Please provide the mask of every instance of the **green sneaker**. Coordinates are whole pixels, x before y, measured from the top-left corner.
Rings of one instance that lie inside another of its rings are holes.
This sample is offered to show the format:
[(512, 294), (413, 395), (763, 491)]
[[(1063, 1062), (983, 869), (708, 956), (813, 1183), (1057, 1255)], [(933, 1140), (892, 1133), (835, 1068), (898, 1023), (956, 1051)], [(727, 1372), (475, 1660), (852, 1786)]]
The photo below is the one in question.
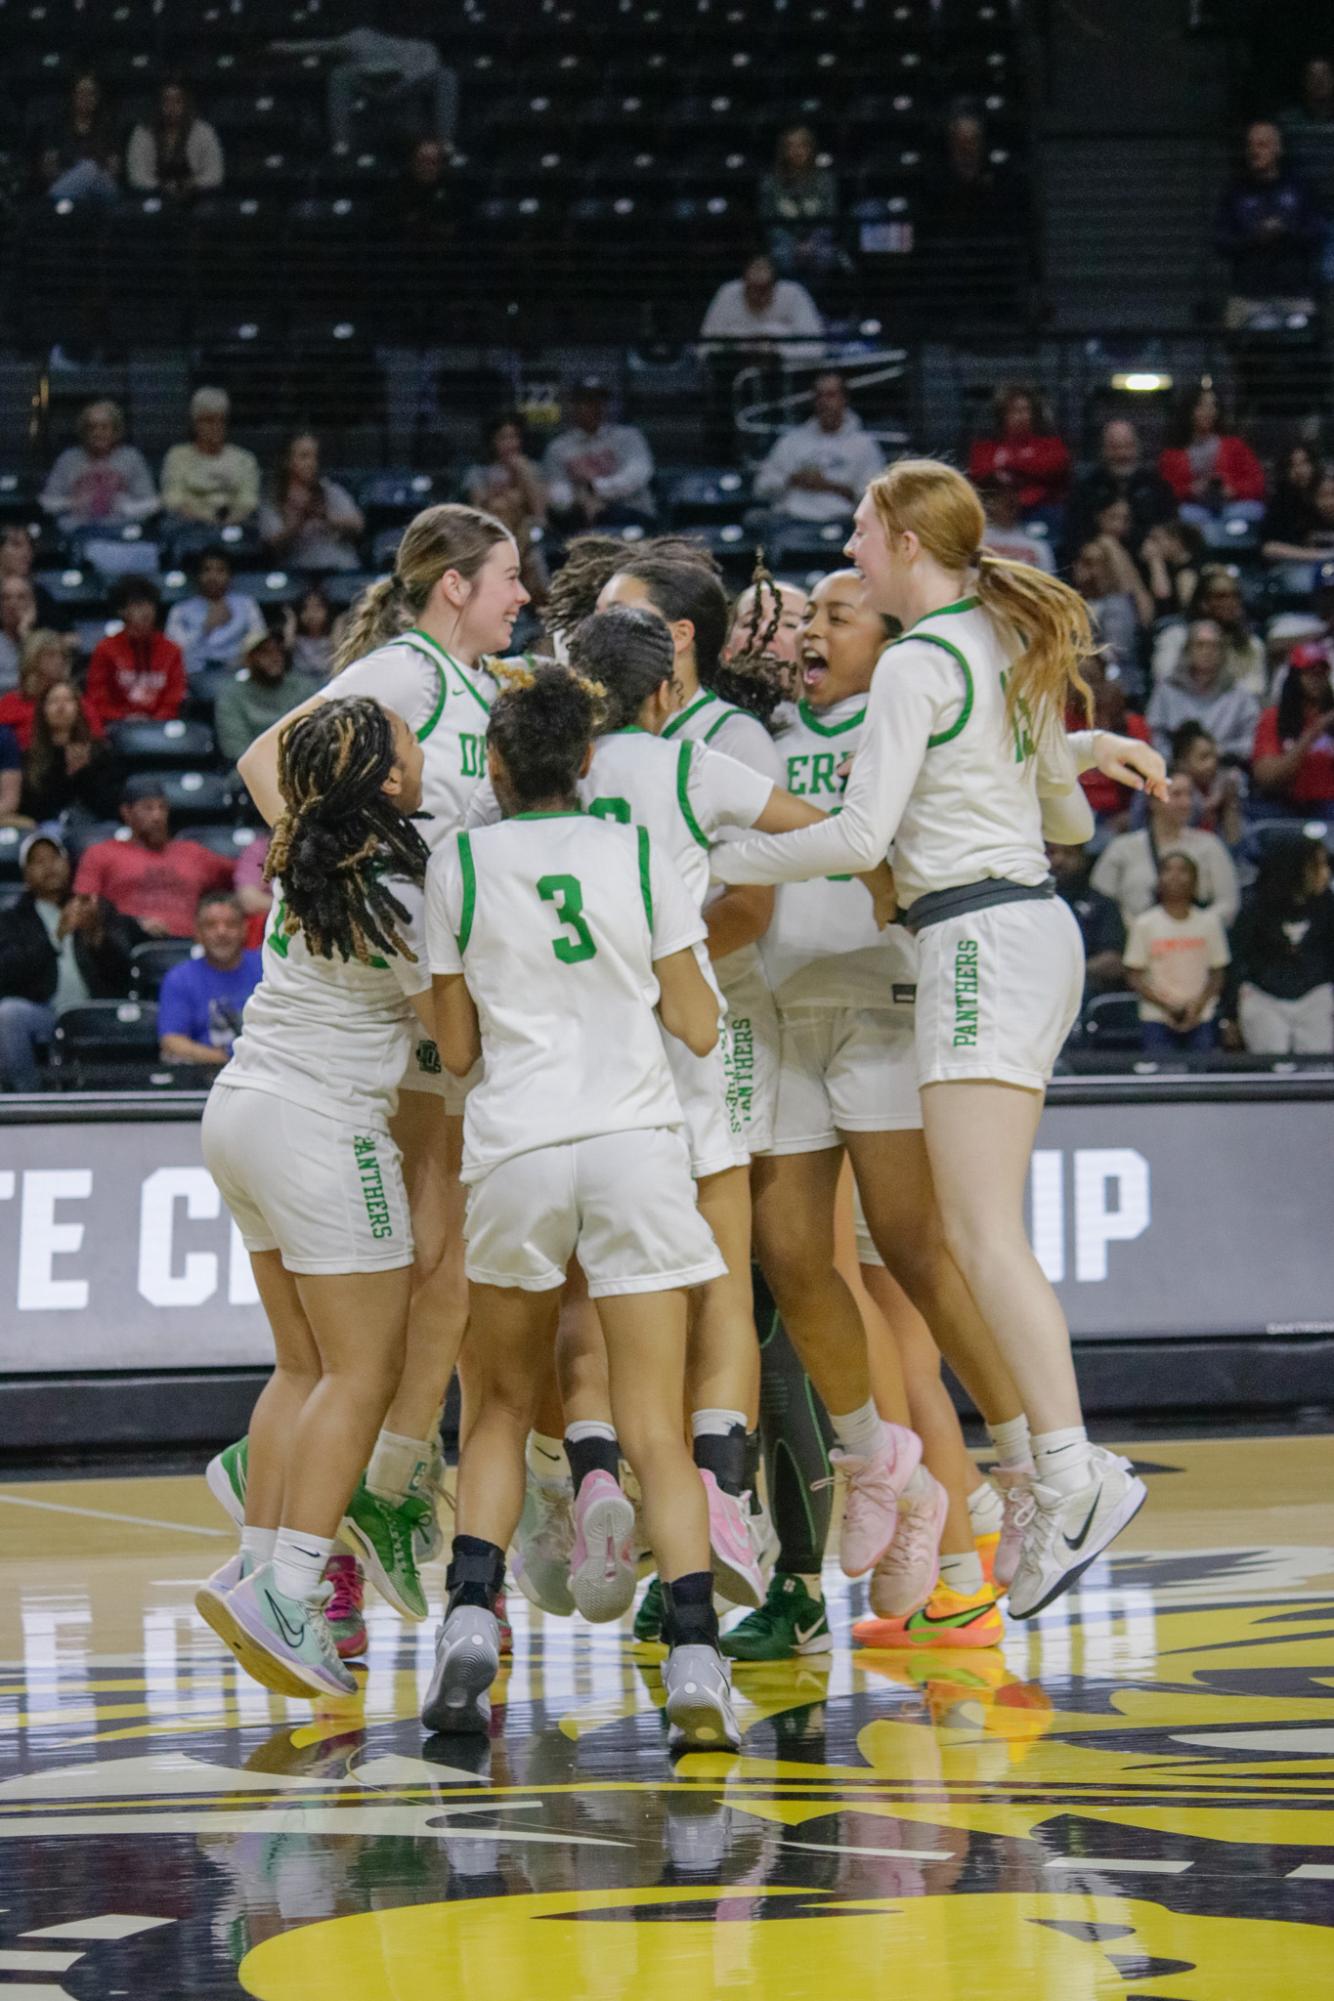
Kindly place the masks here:
[(739, 1662), (773, 1661), (827, 1653), (833, 1649), (824, 1601), (811, 1595), (799, 1577), (775, 1571), (764, 1603), (721, 1638), (721, 1650), (726, 1657)]
[(414, 1538), (429, 1511), (425, 1503), (410, 1496), (399, 1503), (390, 1503), (373, 1493), (362, 1481), (355, 1492), (342, 1522), (341, 1536), (361, 1559), (365, 1572), (382, 1596), (404, 1616), (417, 1620), (425, 1619), (429, 1609), (418, 1574)]
[(650, 1580), (647, 1589), (634, 1618), (633, 1633), (635, 1641), (642, 1644), (663, 1643), (664, 1602), (660, 1578), (655, 1574)]
[(208, 1463), (205, 1476), (210, 1492), (229, 1517), (238, 1527), (244, 1525), (248, 1467), (248, 1438), (243, 1438), (219, 1453)]

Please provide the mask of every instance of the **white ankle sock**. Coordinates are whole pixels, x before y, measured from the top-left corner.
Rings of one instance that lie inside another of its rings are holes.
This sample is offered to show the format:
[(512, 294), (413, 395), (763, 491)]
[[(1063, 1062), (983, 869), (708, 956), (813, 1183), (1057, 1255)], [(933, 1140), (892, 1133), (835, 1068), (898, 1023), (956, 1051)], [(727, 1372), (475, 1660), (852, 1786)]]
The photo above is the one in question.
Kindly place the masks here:
[(538, 1486), (550, 1488), (567, 1486), (571, 1477), (563, 1439), (533, 1432), (528, 1435), (525, 1451), (525, 1462), (528, 1473)]
[(843, 1415), (829, 1414), (841, 1448), (846, 1452), (860, 1458), (872, 1458), (884, 1447), (886, 1429), (873, 1400), (868, 1399), (861, 1407)]
[(981, 1560), (976, 1551), (972, 1550), (964, 1553), (945, 1555), (940, 1556), (940, 1574), (943, 1581), (953, 1590), (967, 1596), (973, 1596), (981, 1591), (985, 1580)]
[(249, 1568), (253, 1570), (271, 1561), (278, 1530), (256, 1527), (247, 1524), (242, 1527), (240, 1542), (241, 1551), (248, 1561)]
[(329, 1559), (339, 1546), (335, 1538), (326, 1539), (284, 1527), (278, 1530), (272, 1561), (275, 1587), (283, 1594), (302, 1601), (308, 1600), (318, 1588)]
[(1065, 1495), (1073, 1494), (1088, 1485), (1091, 1448), (1084, 1426), (1077, 1426), (1034, 1435), (1032, 1441), (1034, 1462), (1039, 1481)]
[(1017, 1470), (1031, 1464), (1032, 1456), (1028, 1418), (1022, 1413), (1014, 1419), (993, 1426), (987, 1425), (989, 1437), (996, 1452), (999, 1465), (1004, 1470)]
[(710, 1407), (694, 1410), (691, 1415), (691, 1439), (706, 1436), (728, 1436), (738, 1429), (745, 1433), (747, 1428), (745, 1413), (741, 1411)]
[(589, 1439), (597, 1438), (615, 1442), (616, 1434), (613, 1425), (606, 1421), (580, 1420), (567, 1425), (564, 1436), (567, 1441), (579, 1442)]
[(1001, 1497), (990, 1481), (984, 1480), (966, 1497), (972, 1532), (975, 1537), (1000, 1533), (1004, 1518), (1004, 1505)]
[(413, 1439), (382, 1429), (377, 1438), (366, 1476), (366, 1483), (370, 1490), (384, 1500), (392, 1503), (404, 1500), (429, 1466), (434, 1441)]

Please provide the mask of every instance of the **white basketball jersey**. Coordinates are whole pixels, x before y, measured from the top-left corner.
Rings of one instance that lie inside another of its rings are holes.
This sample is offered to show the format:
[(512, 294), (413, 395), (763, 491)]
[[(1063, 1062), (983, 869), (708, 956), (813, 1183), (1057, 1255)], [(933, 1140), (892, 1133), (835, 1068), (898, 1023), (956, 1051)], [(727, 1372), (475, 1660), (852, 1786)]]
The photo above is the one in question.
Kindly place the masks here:
[(702, 909), (709, 887), (709, 849), (725, 827), (752, 827), (770, 799), (774, 783), (731, 758), (688, 739), (673, 744), (633, 726), (595, 739), (591, 768), (577, 788), (581, 804), (592, 815), (647, 827), (657, 850), (669, 859)]

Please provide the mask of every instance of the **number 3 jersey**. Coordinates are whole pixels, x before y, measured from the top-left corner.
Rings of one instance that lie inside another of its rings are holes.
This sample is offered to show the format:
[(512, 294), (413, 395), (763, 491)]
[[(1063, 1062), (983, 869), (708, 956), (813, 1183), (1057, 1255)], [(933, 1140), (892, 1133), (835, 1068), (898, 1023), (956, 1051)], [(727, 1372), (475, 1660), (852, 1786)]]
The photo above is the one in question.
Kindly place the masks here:
[(453, 836), (437, 848), (427, 873), (426, 948), (433, 975), (463, 974), (480, 1018), (484, 1072), (466, 1100), (463, 1181), (472, 1182), (519, 1153), (615, 1132), (683, 1124), (654, 1009), (659, 993), (653, 962), (697, 945), (706, 935), (698, 905), (644, 828), (573, 812), (526, 814)]

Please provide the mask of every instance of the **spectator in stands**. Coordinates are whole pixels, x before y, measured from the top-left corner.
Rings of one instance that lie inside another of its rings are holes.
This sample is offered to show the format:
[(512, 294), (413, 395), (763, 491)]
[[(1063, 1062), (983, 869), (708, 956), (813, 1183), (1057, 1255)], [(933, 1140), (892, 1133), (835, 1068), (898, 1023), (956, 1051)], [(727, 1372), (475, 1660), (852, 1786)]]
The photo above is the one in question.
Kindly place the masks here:
[(761, 179), (757, 208), (769, 253), (778, 272), (785, 278), (801, 275), (822, 275), (838, 268), (841, 260), (835, 234), (839, 209), (837, 182), (833, 173), (819, 162), (815, 137), (809, 126), (798, 123), (785, 128), (778, 138), (773, 166)]
[(1238, 848), (1245, 834), (1245, 822), (1242, 804), (1245, 780), (1237, 764), (1223, 764), (1217, 742), (1200, 722), (1189, 720), (1181, 724), (1172, 735), (1169, 762), (1173, 769), (1185, 772), (1192, 780), (1193, 794), (1191, 824), (1218, 835), (1231, 850)]
[(1334, 1053), (1334, 899), (1330, 898), (1330, 858), (1319, 841), (1296, 833), (1267, 847), (1261, 855), (1256, 883), (1245, 899), (1232, 934), (1235, 1018), (1244, 1047), (1254, 1054), (1277, 1055)]
[[(1279, 124), (1296, 171), (1301, 175), (1325, 218), (1334, 217), (1334, 65), (1325, 54), (1308, 58), (1302, 70), (1300, 103), (1282, 114)], [(1325, 278), (1328, 282), (1329, 241), (1327, 237)]]
[(37, 619), (37, 601), (32, 585), (21, 576), (2, 576), (0, 580), (0, 691), (18, 687), (23, 649), (28, 637), (35, 628)]
[(241, 853), (235, 865), (234, 891), (247, 920), (247, 946), (258, 950), (262, 944), (267, 916), (273, 904), (273, 891), (264, 878), (264, 867), (272, 837), (269, 829), (265, 828), (258, 833), (253, 840)]
[(44, 688), (39, 702), (30, 747), (24, 760), (22, 802), (23, 812), (39, 823), (63, 818), (94, 822), (115, 818), (123, 791), (125, 774), (118, 758), (94, 731), (77, 690), (68, 679), (58, 680)]
[(37, 627), (28, 634), (21, 652), (18, 687), (0, 698), (0, 725), (12, 730), (22, 751), (26, 752), (31, 744), (38, 709), (43, 692), (54, 683), (68, 680), (71, 672), (71, 655), (69, 645), (63, 636), (48, 629)]
[(283, 55), (333, 57), (327, 80), (329, 138), (335, 148), (350, 149), (354, 141), (358, 102), (366, 97), (385, 107), (424, 102), (437, 140), (446, 150), (452, 147), (457, 120), (458, 88), (456, 73), (442, 63), (437, 47), (430, 41), (390, 35), (371, 28), (355, 28), (332, 38), (273, 41), (272, 52)]
[[(1126, 686), (1114, 661), (1110, 666), (1102, 655), (1095, 655), (1083, 664), (1084, 677), (1093, 696), (1095, 726), (1148, 743), (1152, 737), (1145, 717), (1130, 708)], [(1129, 825), (1130, 808), (1139, 795), (1093, 768), (1081, 776), (1082, 787), (1101, 828), (1119, 833)], [(1078, 730), (1085, 727), (1083, 706), (1075, 702), (1067, 713), (1067, 727)]]
[(319, 682), (297, 671), (293, 666), (281, 619), (275, 618), (250, 636), (245, 647), (244, 664), (236, 675), (221, 687), (215, 702), (214, 726), (220, 753), (233, 766), (256, 737), (318, 691)]
[(1226, 664), (1224, 633), (1219, 625), (1211, 619), (1198, 619), (1189, 625), (1181, 658), (1172, 675), (1155, 683), (1146, 715), (1157, 747), (1166, 756), (1173, 736), (1184, 722), (1197, 722), (1211, 733), (1224, 755), (1245, 763), (1250, 757), (1260, 712), (1259, 700), (1248, 690), (1234, 685)]
[(1283, 311), (1311, 310), (1325, 225), (1309, 189), (1284, 163), (1282, 133), (1271, 120), (1253, 121), (1246, 130), (1242, 167), (1220, 200), (1216, 233), (1218, 249), (1231, 263), (1233, 296), (1228, 299), (1224, 323), (1234, 331), (1243, 328), (1262, 306)]
[(1233, 683), (1263, 699), (1268, 673), (1265, 645), (1250, 624), (1238, 578), (1226, 565), (1212, 564), (1205, 566), (1189, 610), (1189, 619), (1165, 626), (1155, 640), (1152, 663), (1154, 681), (1170, 679), (1180, 664), (1190, 623), (1206, 618), (1220, 626), (1224, 637), (1224, 665)]
[(1115, 499), (1129, 504), (1134, 541), (1141, 544), (1150, 531), (1175, 516), (1176, 498), (1160, 473), (1144, 462), (1140, 437), (1135, 424), (1127, 418), (1112, 418), (1101, 427), (1099, 464), (1075, 483), (1071, 509), (1076, 536), (1086, 540), (1097, 531), (1098, 516)]
[[(33, 536), (28, 527), (17, 524), (10, 524), (0, 530), (0, 586), (6, 578), (15, 577), (29, 584), (33, 591), (38, 621), (42, 626), (59, 626), (61, 622), (47, 593), (35, 581), (35, 550)], [(0, 688), (5, 684), (0, 673)]]
[(145, 521), (161, 506), (148, 464), (137, 448), (126, 443), (124, 414), (116, 402), (106, 399), (87, 404), (78, 419), (79, 444), (68, 447), (57, 457), (39, 501), (62, 531), (97, 523)]
[(333, 633), (333, 610), (325, 591), (316, 585), (305, 590), (296, 607), (291, 644), (293, 663), (296, 669), (318, 683), (327, 679), (332, 671), (334, 648)]
[(30, 835), (19, 849), (25, 889), (14, 908), (0, 914), (0, 1090), (34, 1092), (42, 1088), (36, 1053), (50, 1044), (56, 1019), (63, 1010), (95, 1000), (118, 998), (128, 993), (131, 929), (96, 895), (71, 893), (69, 856), (60, 838), (43, 830)]
[(927, 223), (931, 234), (962, 251), (983, 251), (1001, 239), (1002, 254), (1013, 254), (1013, 246), (1003, 240), (1020, 232), (1025, 220), (1023, 193), (1014, 178), (996, 169), (983, 117), (976, 111), (962, 104), (949, 115), (944, 134), (944, 154), (927, 194)]
[(1138, 679), (1140, 647), (1140, 619), (1135, 595), (1118, 572), (1114, 544), (1105, 536), (1086, 542), (1076, 553), (1071, 570), (1071, 582), (1087, 603), (1099, 644), (1109, 651), (1123, 677)]
[(1145, 631), (1152, 625), (1154, 617), (1154, 600), (1135, 559), (1135, 536), (1133, 515), (1129, 501), (1120, 495), (1109, 499), (1095, 518), (1094, 538), (1102, 542), (1107, 554), (1117, 589), (1127, 592), (1134, 601), (1139, 624)]
[(114, 838), (93, 844), (81, 856), (75, 880), (76, 892), (102, 897), (137, 927), (139, 937), (193, 937), (198, 900), (207, 890), (232, 888), (234, 862), (190, 840), (171, 836), (167, 800), (159, 778), (144, 773), (127, 781), (119, 814), (130, 831), (130, 839)]
[(521, 558), (521, 579), (536, 607), (544, 602), (549, 586), (549, 574), (541, 544), (548, 516), (548, 497), (541, 473), (527, 453), (522, 419), (517, 412), (505, 411), (491, 421), (484, 434), (485, 458), (468, 469), (463, 482), (464, 496), (470, 504), (494, 515), (511, 531)]
[(161, 1059), (166, 1063), (220, 1067), (226, 1063), (241, 1028), (243, 1009), (262, 975), (261, 953), (246, 946), (247, 920), (237, 896), (227, 891), (210, 891), (200, 898), (195, 935), (204, 952), (172, 967), (164, 976), (157, 1004)]
[(12, 825), (21, 820), (26, 824), (32, 816), (20, 814), (22, 783), (23, 757), (13, 730), (0, 725), (0, 825)]
[(434, 137), (419, 137), (410, 146), (399, 196), (399, 236), (408, 254), (417, 259), (447, 246), (456, 234), (454, 202), (446, 180), (451, 149)]
[(227, 441), (230, 399), (222, 388), (202, 387), (193, 394), (189, 407), (192, 439), (168, 449), (161, 472), (162, 507), (179, 520), (222, 524), (246, 522), (254, 515), (259, 504), (260, 478), (258, 463), (251, 451)]
[(359, 568), (358, 541), (364, 530), (364, 518), (348, 490), (320, 472), (320, 446), (316, 436), (306, 431), (291, 438), (261, 504), (258, 530), (270, 554), (295, 569), (326, 572)]
[(740, 360), (757, 352), (798, 361), (817, 359), (823, 352), (823, 320), (809, 292), (797, 281), (779, 277), (773, 259), (766, 252), (750, 258), (740, 278), (724, 282), (714, 295), (701, 325), (701, 340), (729, 343), (724, 360)]
[(552, 514), (564, 525), (582, 529), (594, 523), (650, 525), (656, 513), (651, 484), (655, 467), (649, 443), (637, 426), (608, 422), (609, 389), (599, 376), (586, 376), (577, 383), (570, 400), (570, 421), (548, 444), (542, 467)]
[(1176, 618), (1186, 612), (1198, 587), (1203, 567), (1203, 538), (1198, 528), (1174, 516), (1149, 530), (1142, 543), (1139, 554), (1141, 567), (1153, 604), (1154, 619)]
[(1140, 998), (1139, 1015), (1145, 1054), (1153, 1056), (1208, 1052), (1217, 1045), (1216, 1013), (1230, 956), (1225, 930), (1217, 909), (1197, 907), (1198, 871), (1193, 857), (1176, 848), (1163, 852), (1157, 870), (1157, 900), (1129, 924), (1124, 959), (1128, 981)]
[(1121, 989), (1126, 982), (1122, 957), (1126, 931), (1118, 907), (1110, 898), (1092, 887), (1090, 880), (1091, 858), (1083, 847), (1048, 843), (1046, 850), (1058, 896), (1067, 903), (1079, 926), (1085, 950), (1085, 996)]
[(100, 82), (91, 72), (80, 72), (72, 82), (66, 113), (61, 125), (43, 139), (38, 156), (37, 177), (39, 185), (52, 201), (113, 203), (117, 198), (120, 158), (114, 125), (104, 106)]
[[(1308, 641), (1325, 642), (1334, 628), (1334, 618), (1329, 625), (1314, 609), (1307, 612), (1290, 612), (1278, 614), (1267, 623), (1264, 636), (1267, 688), (1274, 689), (1288, 665), (1291, 652), (1296, 644)], [(1320, 566), (1334, 577), (1334, 562)]]
[(1229, 852), (1219, 838), (1189, 824), (1194, 805), (1194, 788), (1186, 772), (1175, 772), (1169, 777), (1167, 799), (1150, 801), (1145, 827), (1116, 836), (1103, 851), (1092, 870), (1092, 885), (1116, 901), (1127, 924), (1154, 904), (1160, 859), (1170, 851), (1181, 851), (1194, 862), (1197, 872), (1196, 893), (1200, 902), (1216, 907), (1224, 926), (1233, 921), (1241, 902), (1237, 874)]
[(166, 634), (183, 653), (187, 673), (194, 675), (211, 668), (236, 668), (241, 664), (248, 644), (265, 629), (259, 605), (247, 595), (231, 591), (232, 569), (229, 552), (220, 544), (201, 550), (195, 559), (195, 593), (173, 605), (167, 617)]
[(85, 697), (89, 715), (99, 733), (112, 723), (128, 720), (170, 721), (178, 716), (186, 691), (186, 669), (180, 647), (156, 627), (161, 595), (154, 579), (130, 575), (118, 585), (115, 599), (124, 624), (97, 644), (89, 662)]
[(1304, 554), (1307, 537), (1318, 525), (1314, 497), (1319, 470), (1315, 454), (1307, 443), (1299, 440), (1290, 446), (1270, 495), (1261, 530), (1262, 551), (1267, 561), (1290, 561), (1292, 549)]
[(968, 474), (975, 482), (1013, 486), (1024, 515), (1045, 509), (1055, 526), (1069, 484), (1070, 456), (1064, 441), (1056, 434), (1035, 390), (1021, 385), (1005, 385), (996, 393), (994, 435), (975, 440), (969, 452)]
[(1289, 666), (1278, 685), (1276, 702), (1263, 711), (1257, 727), (1253, 749), (1253, 778), (1258, 791), (1265, 796), (1272, 810), (1304, 817), (1312, 813), (1327, 814), (1334, 808), (1334, 698), (1329, 655), (1325, 645), (1309, 641), (1292, 649)]
[(809, 420), (783, 433), (770, 450), (754, 478), (754, 497), (782, 518), (814, 524), (849, 519), (867, 486), (884, 468), (883, 454), (850, 406), (844, 379), (837, 371), (828, 370), (816, 377), (813, 390), (813, 414)]
[(1188, 391), (1178, 408), (1170, 444), (1159, 455), (1159, 470), (1177, 500), (1183, 518), (1203, 527), (1227, 508), (1259, 521), (1265, 496), (1265, 475), (1258, 457), (1239, 437), (1220, 431), (1221, 407), (1213, 387), (1208, 382)]
[(1013, 486), (1000, 483), (986, 483), (981, 489), (987, 521), (986, 546), (994, 554), (1005, 559), (1022, 562), (1050, 573), (1055, 573), (1055, 561), (1047, 535), (1030, 534), (1024, 527), (1017, 492)]
[(1272, 507), (1266, 516), (1263, 531), (1263, 554), (1267, 560), (1277, 562), (1313, 562), (1327, 556), (1334, 545), (1334, 467), (1327, 467), (1321, 470), (1311, 490), (1307, 517), (1299, 530), (1294, 519), (1292, 532), (1286, 538), (1280, 535)]
[(161, 193), (181, 202), (222, 187), (224, 180), (224, 155), (217, 133), (210, 123), (198, 116), (189, 89), (179, 80), (168, 80), (160, 89), (156, 120), (136, 123), (128, 142), (126, 171), (127, 183), (133, 191), (146, 194)]

